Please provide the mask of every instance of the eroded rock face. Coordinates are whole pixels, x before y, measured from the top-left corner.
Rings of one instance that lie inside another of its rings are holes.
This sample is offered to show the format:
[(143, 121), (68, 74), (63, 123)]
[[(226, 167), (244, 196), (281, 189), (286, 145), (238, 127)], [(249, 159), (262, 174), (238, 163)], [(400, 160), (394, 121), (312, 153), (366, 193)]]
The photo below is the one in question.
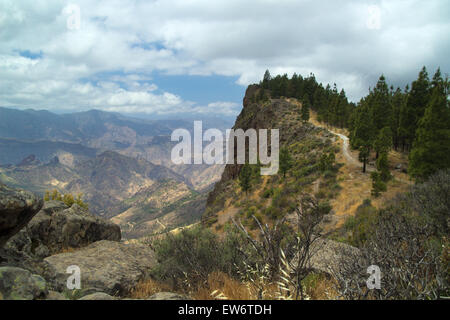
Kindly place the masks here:
[(63, 291), (66, 285), (69, 274), (66, 273), (67, 267), (74, 265), (79, 266), (81, 273), (81, 289), (90, 287), (97, 288), (112, 296), (124, 296), (143, 278), (148, 275), (151, 268), (157, 263), (152, 250), (146, 246), (141, 245), (127, 244), (111, 241), (99, 241), (79, 250), (69, 253), (64, 253), (48, 257), (43, 260), (53, 267), (56, 271), (55, 283), (58, 291)]
[(84, 247), (94, 242), (102, 240), (120, 241), (121, 237), (120, 227), (109, 221), (102, 218), (91, 215), (88, 211), (75, 204), (69, 208), (63, 203), (58, 201), (50, 201), (45, 203), (42, 209), (28, 224), (22, 231), (8, 241), (7, 246), (39, 258), (43, 258), (60, 252), (68, 248), (79, 248)]
[(48, 293), (46, 281), (40, 276), (33, 274), (27, 270), (14, 267), (0, 267), (0, 300), (29, 300), (42, 299), (46, 297)]
[(12, 189), (0, 183), (0, 248), (4, 246), (7, 241), (24, 227), (39, 211), (43, 205), (42, 199), (38, 199), (33, 193), (21, 190)]

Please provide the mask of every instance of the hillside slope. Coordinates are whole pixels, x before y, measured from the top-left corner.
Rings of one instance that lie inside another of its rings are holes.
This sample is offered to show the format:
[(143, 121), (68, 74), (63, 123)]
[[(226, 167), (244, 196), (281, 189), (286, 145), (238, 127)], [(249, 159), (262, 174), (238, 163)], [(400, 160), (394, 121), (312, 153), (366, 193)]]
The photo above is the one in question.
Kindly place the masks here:
[[(164, 220), (168, 227), (177, 227), (197, 220), (203, 211), (205, 199), (203, 195), (195, 191), (191, 183), (182, 176), (163, 166), (156, 165), (142, 159), (134, 159), (108, 150), (94, 158), (78, 163), (71, 167), (61, 163), (57, 157), (47, 163), (41, 164), (35, 157), (27, 157), (20, 165), (0, 168), (0, 181), (11, 186), (25, 188), (42, 195), (48, 190), (58, 189), (61, 193), (83, 194), (84, 201), (88, 203), (91, 212), (106, 218), (118, 216), (117, 221), (124, 229), (124, 237), (133, 237), (146, 232), (153, 232), (155, 228), (147, 226), (155, 223), (154, 219), (159, 218)], [(138, 233), (134, 226), (141, 226)]]
[[(259, 86), (253, 85), (248, 88), (244, 100), (244, 107), (233, 128), (246, 130), (251, 128), (256, 129), (280, 129), (280, 148), (287, 148), (293, 160), (293, 165), (285, 177), (280, 174), (272, 176), (260, 176), (257, 169), (252, 179), (252, 188), (248, 194), (244, 193), (239, 186), (239, 175), (242, 165), (227, 165), (220, 181), (209, 195), (203, 221), (207, 225), (214, 226), (218, 231), (233, 217), (240, 217), (249, 227), (254, 227), (251, 216), (253, 214), (263, 221), (272, 221), (293, 211), (296, 205), (296, 200), (301, 193), (318, 193), (324, 204), (335, 196), (339, 187), (336, 181), (338, 165), (334, 163), (328, 170), (321, 169), (319, 164), (321, 157), (339, 152), (334, 135), (324, 129), (302, 121), (300, 115), (301, 105), (295, 101), (286, 99), (257, 99), (262, 95)], [(317, 183), (321, 180), (321, 189), (316, 191)]]
[[(256, 227), (251, 216), (255, 215), (258, 219), (269, 222), (291, 213), (296, 206), (296, 201), (301, 193), (313, 194), (325, 205), (330, 206), (331, 210), (324, 223), (328, 231), (333, 231), (342, 226), (348, 217), (354, 215), (357, 209), (366, 199), (370, 199), (375, 207), (381, 208), (385, 202), (397, 194), (405, 191), (411, 183), (407, 175), (398, 168), (405, 168), (405, 156), (394, 152), (390, 153), (390, 164), (394, 179), (388, 183), (388, 191), (375, 199), (371, 194), (372, 185), (370, 173), (374, 168), (369, 166), (368, 173), (363, 173), (356, 153), (350, 149), (346, 133), (341, 129), (328, 127), (318, 122), (315, 113), (311, 115), (310, 121), (306, 123), (301, 120), (300, 112), (303, 105), (295, 98), (265, 99), (257, 98), (264, 96), (257, 85), (248, 87), (244, 101), (244, 107), (233, 128), (250, 129), (280, 129), (280, 148), (287, 148), (293, 160), (293, 165), (284, 178), (281, 173), (274, 176), (261, 177), (256, 173), (252, 179), (252, 187), (248, 194), (242, 192), (239, 182), (239, 175), (242, 165), (227, 165), (221, 179), (209, 195), (202, 222), (219, 230), (233, 218), (240, 219), (250, 228)], [(324, 166), (322, 161), (331, 157), (336, 160)], [(267, 89), (264, 94), (271, 94)]]

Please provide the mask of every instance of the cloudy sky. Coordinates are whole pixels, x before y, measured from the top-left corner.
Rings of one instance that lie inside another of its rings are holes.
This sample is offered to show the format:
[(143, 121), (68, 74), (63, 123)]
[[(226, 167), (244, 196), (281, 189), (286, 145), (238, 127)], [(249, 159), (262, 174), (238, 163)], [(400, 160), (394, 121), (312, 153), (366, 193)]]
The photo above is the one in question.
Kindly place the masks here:
[(383, 72), (391, 84), (402, 86), (414, 79), (424, 64), (432, 75), (439, 65), (445, 74), (450, 71), (450, 0), (327, 1), (305, 0), (166, 0), (160, 1), (136, 0), (72, 1), (50, 0), (0, 0), (0, 107), (46, 109), (59, 112), (79, 110), (98, 109), (128, 113), (145, 113), (171, 116), (184, 113), (225, 115), (234, 116), (240, 111), (246, 86), (260, 80), (265, 70), (269, 69), (273, 75), (296, 72), (306, 76), (312, 71), (320, 82), (337, 84), (339, 88), (344, 88), (351, 100), (358, 101)]

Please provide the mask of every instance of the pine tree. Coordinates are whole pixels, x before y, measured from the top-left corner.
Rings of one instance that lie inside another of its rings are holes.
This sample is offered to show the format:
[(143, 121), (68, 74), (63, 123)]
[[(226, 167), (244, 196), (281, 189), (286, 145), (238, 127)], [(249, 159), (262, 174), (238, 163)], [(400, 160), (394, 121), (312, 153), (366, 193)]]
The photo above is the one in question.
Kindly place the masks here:
[(272, 79), (270, 73), (268, 69), (265, 72), (262, 83), (262, 87), (265, 89), (269, 89), (269, 83), (271, 80)]
[(392, 177), (391, 172), (390, 174), (389, 167), (388, 156), (387, 152), (382, 152), (376, 162), (377, 169), (379, 173), (380, 177), (383, 182), (385, 182), (389, 181)]
[(302, 101), (301, 116), (302, 121), (304, 122), (308, 122), (310, 117), (310, 102), (309, 98), (307, 94), (305, 94)]
[(285, 177), (287, 172), (292, 168), (293, 162), (293, 161), (288, 149), (285, 147), (284, 147), (280, 149), (279, 160), (279, 167), (280, 171), (283, 175), (283, 177)]
[(331, 151), (328, 155), (324, 153), (321, 157), (319, 161), (319, 167), (322, 172), (324, 172), (328, 170), (332, 170), (335, 162), (335, 154), (332, 152)]
[(243, 191), (247, 194), (251, 187), (252, 169), (249, 164), (245, 164), (242, 168), (239, 175), (239, 182), (242, 189), (242, 191)]
[(410, 137), (410, 129), (409, 127), (413, 117), (412, 112), (407, 106), (407, 102), (409, 95), (409, 86), (407, 85), (404, 92), (404, 100), (400, 107), (399, 116), (399, 125), (397, 129), (398, 139), (399, 139), (399, 143), (402, 147), (403, 152), (407, 147), (407, 143), (414, 139)]
[(375, 150), (377, 154), (376, 158), (378, 159), (380, 153), (385, 153), (387, 154), (392, 147), (393, 142), (391, 141), (393, 140), (392, 136), (392, 132), (390, 127), (384, 127), (384, 128), (380, 130), (374, 142), (374, 150)]
[(351, 136), (351, 143), (353, 148), (357, 148), (359, 151), (359, 159), (363, 164), (363, 172), (366, 173), (366, 165), (369, 158), (371, 149), (373, 142), (375, 130), (373, 122), (369, 112), (369, 108), (366, 101), (363, 100), (358, 108), (356, 117), (355, 122), (355, 128)]
[(444, 81), (440, 75), (440, 69), (437, 73), (433, 79), (433, 93), (430, 101), (426, 108), (424, 116), (420, 119), (413, 147), (409, 157), (409, 173), (414, 177), (420, 179), (424, 179), (440, 169), (450, 168), (450, 116), (449, 103), (447, 97), (448, 80)]
[(379, 196), (381, 192), (385, 192), (387, 190), (387, 186), (386, 185), (382, 180), (380, 174), (377, 172), (373, 172), (371, 173), (372, 185), (372, 189), (371, 193), (374, 197), (378, 197)]
[(391, 133), (392, 131), (393, 141), (393, 146), (395, 150), (398, 150), (398, 148), (400, 144), (400, 117), (401, 111), (405, 102), (406, 101), (405, 96), (400, 89), (401, 88), (397, 88), (397, 90), (393, 93), (391, 101), (392, 116)]
[(383, 75), (379, 79), (372, 93), (372, 96), (370, 102), (370, 106), (372, 110), (373, 121), (376, 129), (378, 131), (387, 126), (391, 127), (392, 117), (392, 113), (390, 101), (390, 95), (389, 91), (388, 86)]
[(412, 83), (411, 90), (409, 93), (405, 112), (405, 116), (403, 120), (402, 126), (405, 132), (405, 139), (406, 146), (409, 150), (413, 143), (415, 136), (416, 131), (420, 120), (424, 115), (425, 109), (429, 102), (430, 98), (430, 83), (427, 72), (424, 66), (419, 74), (419, 75), (417, 80)]

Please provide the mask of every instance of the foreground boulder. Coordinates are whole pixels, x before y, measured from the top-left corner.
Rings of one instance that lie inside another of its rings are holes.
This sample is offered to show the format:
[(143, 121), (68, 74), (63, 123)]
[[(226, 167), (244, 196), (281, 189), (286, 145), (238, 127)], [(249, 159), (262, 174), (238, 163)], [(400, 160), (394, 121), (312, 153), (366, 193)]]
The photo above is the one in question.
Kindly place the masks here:
[(81, 277), (81, 289), (90, 287), (98, 289), (112, 296), (124, 296), (142, 279), (147, 276), (150, 270), (156, 263), (153, 252), (149, 247), (141, 245), (127, 244), (111, 241), (99, 241), (74, 252), (55, 255), (43, 259), (56, 270), (55, 282), (58, 291), (68, 290), (66, 288), (67, 279), (70, 275), (66, 273), (68, 267), (74, 265), (80, 267)]
[(21, 232), (8, 241), (7, 246), (39, 258), (44, 258), (70, 248), (80, 248), (101, 240), (120, 241), (121, 237), (120, 227), (109, 221), (102, 218), (91, 215), (87, 210), (82, 208), (76, 204), (69, 208), (63, 202), (57, 201), (50, 201), (45, 203), (42, 209), (28, 224)]
[(36, 215), (43, 205), (42, 199), (38, 199), (33, 193), (21, 190), (12, 189), (0, 183), (0, 248), (4, 246), (7, 241), (18, 232)]
[(352, 259), (359, 257), (360, 253), (359, 249), (350, 245), (332, 240), (328, 239), (320, 239), (314, 243), (311, 249), (312, 253), (310, 264), (310, 268), (312, 269), (332, 275), (338, 273), (339, 269), (340, 269), (342, 264), (350, 263)]
[(147, 300), (193, 300), (187, 296), (175, 293), (167, 292), (159, 292), (149, 297)]
[(87, 295), (79, 299), (80, 300), (116, 300), (118, 299), (105, 293), (99, 292), (98, 293), (94, 293), (89, 295)]
[(48, 294), (46, 282), (41, 276), (35, 275), (27, 270), (14, 267), (0, 267), (0, 300), (33, 300), (45, 298)]

